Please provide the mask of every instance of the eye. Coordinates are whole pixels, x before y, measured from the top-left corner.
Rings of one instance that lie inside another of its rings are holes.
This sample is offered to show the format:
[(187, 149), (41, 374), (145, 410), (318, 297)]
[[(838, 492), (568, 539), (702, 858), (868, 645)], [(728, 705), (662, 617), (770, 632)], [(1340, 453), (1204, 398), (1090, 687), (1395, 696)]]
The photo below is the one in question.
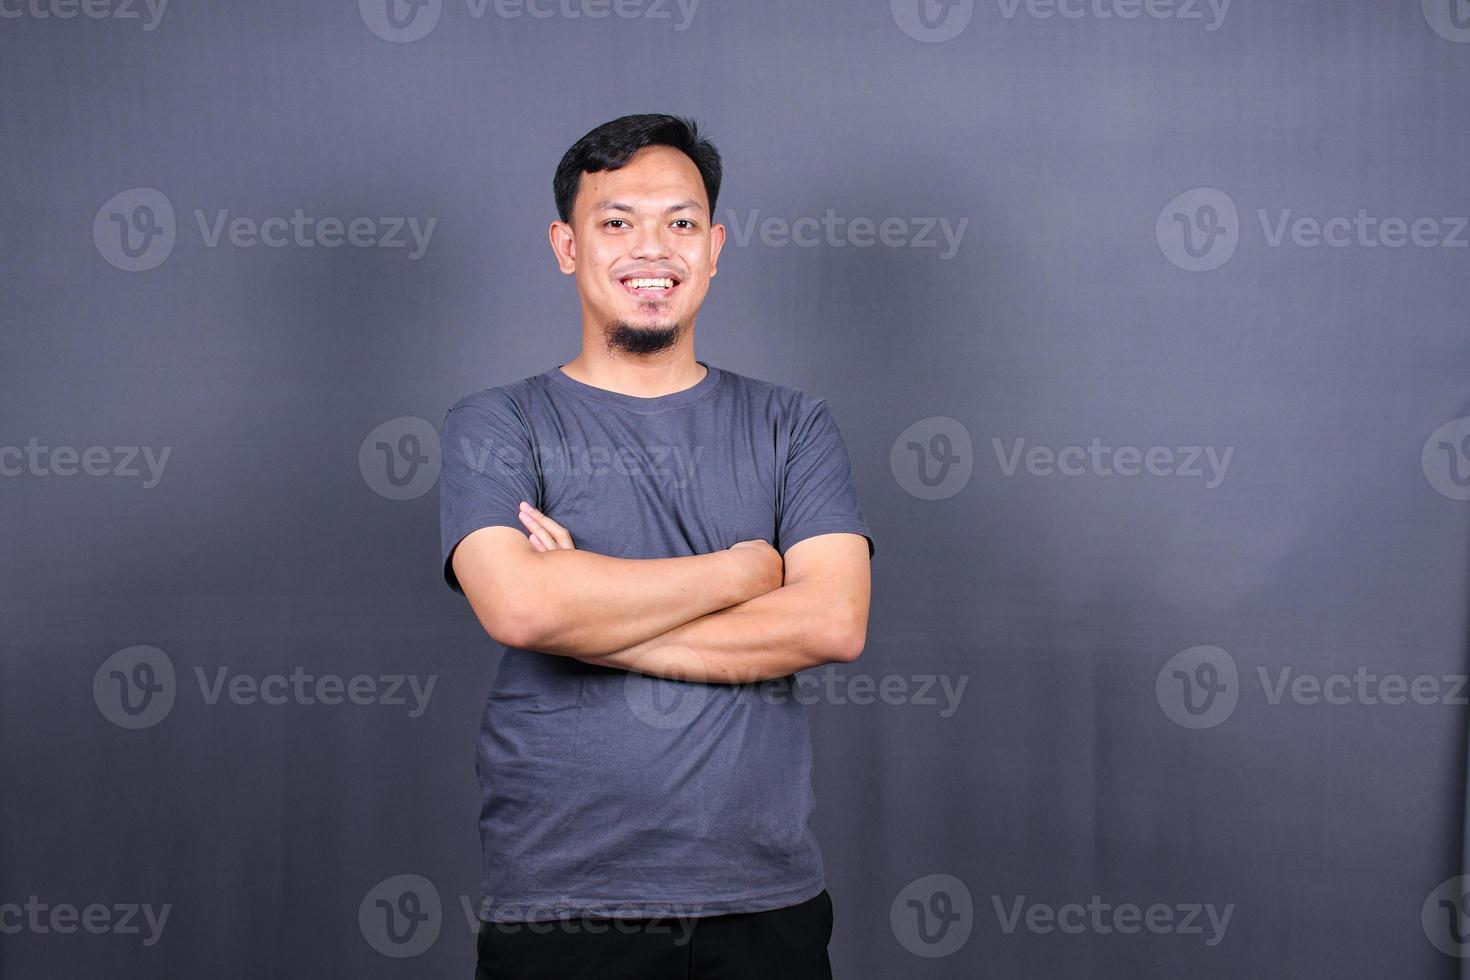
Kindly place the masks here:
[(610, 219), (604, 222), (604, 226), (609, 226), (615, 222), (620, 223), (625, 223), (624, 219)]
[(689, 219), (676, 219), (675, 224), (682, 224), (686, 226), (690, 229), (694, 229), (695, 225), (693, 221)]

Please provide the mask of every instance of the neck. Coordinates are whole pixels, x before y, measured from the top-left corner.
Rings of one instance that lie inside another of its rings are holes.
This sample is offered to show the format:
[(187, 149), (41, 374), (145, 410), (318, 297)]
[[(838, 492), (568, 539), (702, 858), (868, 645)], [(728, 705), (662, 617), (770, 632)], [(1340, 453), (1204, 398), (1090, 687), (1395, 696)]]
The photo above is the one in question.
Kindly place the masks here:
[(561, 366), (563, 372), (574, 380), (613, 392), (639, 397), (656, 397), (691, 388), (706, 376), (708, 370), (695, 360), (692, 344), (679, 343), (668, 350), (646, 355), (634, 355), (585, 346), (579, 356)]

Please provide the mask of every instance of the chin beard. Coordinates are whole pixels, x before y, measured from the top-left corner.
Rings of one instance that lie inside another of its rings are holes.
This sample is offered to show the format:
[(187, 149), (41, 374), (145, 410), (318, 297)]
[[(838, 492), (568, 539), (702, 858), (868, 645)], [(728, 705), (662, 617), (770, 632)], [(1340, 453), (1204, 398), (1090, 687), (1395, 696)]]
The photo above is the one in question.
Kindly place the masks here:
[(604, 329), (604, 340), (609, 350), (638, 355), (658, 353), (671, 348), (677, 343), (684, 329), (683, 324), (676, 322), (669, 326), (651, 327), (638, 327), (620, 319), (607, 324)]

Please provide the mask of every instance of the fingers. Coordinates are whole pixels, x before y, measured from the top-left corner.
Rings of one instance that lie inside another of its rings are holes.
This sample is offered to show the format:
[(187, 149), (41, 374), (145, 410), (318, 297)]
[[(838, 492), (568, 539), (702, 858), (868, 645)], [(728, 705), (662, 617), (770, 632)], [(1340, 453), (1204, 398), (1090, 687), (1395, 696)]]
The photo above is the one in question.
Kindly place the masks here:
[(543, 552), (556, 549), (556, 545), (550, 534), (527, 509), (528, 505), (522, 504), (518, 516), (525, 527), (532, 544), (539, 551)]
[(569, 533), (566, 529), (525, 501), (520, 501), (519, 516), (533, 543), (540, 551), (545, 551), (561, 549), (574, 550), (575, 546)]

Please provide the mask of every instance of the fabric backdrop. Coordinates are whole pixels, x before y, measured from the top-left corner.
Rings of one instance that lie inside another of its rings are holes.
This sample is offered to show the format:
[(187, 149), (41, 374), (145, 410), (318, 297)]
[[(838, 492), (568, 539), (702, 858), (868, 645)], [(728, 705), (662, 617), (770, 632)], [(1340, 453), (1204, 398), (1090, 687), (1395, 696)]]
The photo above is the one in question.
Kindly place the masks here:
[(1470, 952), (1463, 845), (1470, 500), (1469, 4), (1464, 0), (901, 0), (832, 4), (675, 0), (259, 0), (0, 0), (0, 181), (5, 325), (0, 332), (0, 977), (469, 977), (479, 859), (473, 738), (498, 649), (439, 576), (436, 492), (443, 411), (465, 393), (550, 369), (579, 350), (579, 305), (546, 244), (556, 161), (588, 129), (627, 112), (678, 112), (705, 124), (728, 168), (716, 215), (730, 236), (696, 331), (701, 360), (825, 396), (842, 430), (877, 547), (868, 647), (858, 662), (802, 674), (816, 756), (817, 825), (835, 908), (834, 965), (839, 978), (1452, 977)]

